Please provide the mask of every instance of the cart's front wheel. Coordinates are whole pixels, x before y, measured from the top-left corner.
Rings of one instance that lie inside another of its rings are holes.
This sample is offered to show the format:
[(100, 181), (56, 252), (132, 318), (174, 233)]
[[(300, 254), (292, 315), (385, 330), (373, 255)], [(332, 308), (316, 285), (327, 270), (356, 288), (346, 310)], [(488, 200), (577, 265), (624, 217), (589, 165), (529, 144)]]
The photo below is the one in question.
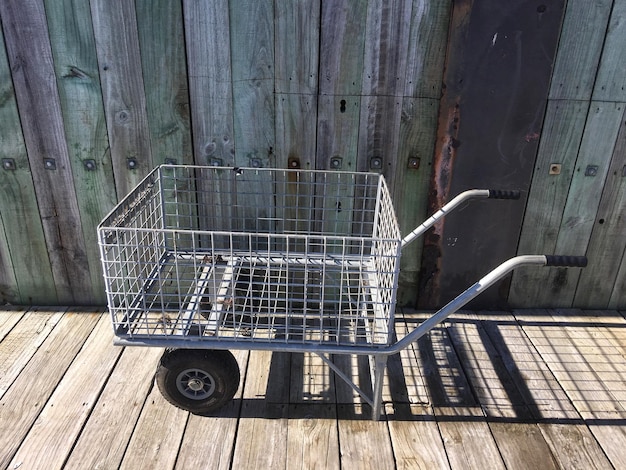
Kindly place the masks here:
[(156, 375), (156, 382), (162, 394), (171, 404), (196, 414), (202, 414), (211, 412), (219, 408), (232, 399), (238, 387), (240, 378), (239, 366), (231, 352), (223, 350), (191, 350), (177, 349), (166, 351), (161, 358)]

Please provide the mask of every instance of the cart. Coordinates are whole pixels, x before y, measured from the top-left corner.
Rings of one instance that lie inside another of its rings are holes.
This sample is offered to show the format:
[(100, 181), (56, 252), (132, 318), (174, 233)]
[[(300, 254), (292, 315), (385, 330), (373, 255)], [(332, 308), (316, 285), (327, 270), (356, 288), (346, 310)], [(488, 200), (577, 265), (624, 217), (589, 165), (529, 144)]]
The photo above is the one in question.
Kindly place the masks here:
[[(110, 314), (117, 345), (166, 348), (155, 373), (157, 385), (168, 402), (193, 413), (204, 414), (214, 411), (233, 398), (240, 380), (239, 366), (230, 350), (241, 349), (315, 353), (371, 406), (373, 419), (380, 418), (383, 380), (388, 356), (405, 348), (515, 268), (522, 265), (586, 266), (586, 258), (536, 255), (519, 256), (506, 261), (399, 340), (393, 336), (395, 307), (401, 249), (462, 203), (473, 198), (519, 199), (518, 191), (470, 190), (460, 194), (402, 239), (388, 188), (383, 176), (378, 173), (164, 165), (155, 169), (114, 208), (97, 228)], [(372, 393), (365, 392), (331, 360), (334, 355), (369, 356), (372, 369)]]

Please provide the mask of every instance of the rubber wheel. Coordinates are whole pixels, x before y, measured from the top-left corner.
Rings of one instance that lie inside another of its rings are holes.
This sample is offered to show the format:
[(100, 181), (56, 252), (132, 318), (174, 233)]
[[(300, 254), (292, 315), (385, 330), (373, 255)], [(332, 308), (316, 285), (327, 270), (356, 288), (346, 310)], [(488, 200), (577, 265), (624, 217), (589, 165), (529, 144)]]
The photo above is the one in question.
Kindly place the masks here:
[(166, 351), (163, 355), (158, 366), (155, 379), (160, 391), (167, 401), (175, 406), (195, 414), (206, 414), (218, 409), (232, 399), (239, 386), (240, 374), (238, 363), (231, 352), (224, 350), (198, 350), (176, 349)]

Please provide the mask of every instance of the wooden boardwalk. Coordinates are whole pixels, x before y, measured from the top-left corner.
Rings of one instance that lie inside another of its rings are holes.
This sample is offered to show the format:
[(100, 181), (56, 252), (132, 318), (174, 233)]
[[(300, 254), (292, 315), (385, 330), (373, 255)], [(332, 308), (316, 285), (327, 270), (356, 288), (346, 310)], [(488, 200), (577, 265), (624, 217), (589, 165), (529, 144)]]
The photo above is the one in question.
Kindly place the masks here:
[[(154, 369), (162, 351), (155, 348), (121, 348), (112, 346), (112, 334), (108, 316), (96, 311), (33, 308), (0, 310), (0, 469), (86, 469), (147, 468), (162, 469), (339, 468), (343, 469), (444, 468), (581, 468), (626, 468), (626, 322), (623, 311), (538, 310), (458, 314), (398, 356), (391, 357), (385, 387), (385, 418), (377, 422), (370, 421), (367, 408), (315, 355), (257, 352), (236, 352), (242, 373), (241, 387), (233, 401), (213, 417), (192, 416), (167, 404), (153, 384)], [(417, 324), (424, 315), (406, 312), (397, 323), (398, 337)], [(367, 376), (361, 360), (342, 359), (347, 370)]]

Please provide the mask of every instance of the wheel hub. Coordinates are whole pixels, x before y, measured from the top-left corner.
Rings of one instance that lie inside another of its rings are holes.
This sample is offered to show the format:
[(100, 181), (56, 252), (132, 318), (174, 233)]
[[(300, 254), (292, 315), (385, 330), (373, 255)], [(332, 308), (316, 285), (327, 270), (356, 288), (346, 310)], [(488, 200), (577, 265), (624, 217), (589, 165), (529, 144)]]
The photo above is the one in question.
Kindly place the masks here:
[(216, 384), (212, 375), (203, 370), (194, 368), (186, 369), (179, 373), (176, 380), (176, 385), (179, 392), (188, 399), (197, 400), (206, 400), (215, 392)]

